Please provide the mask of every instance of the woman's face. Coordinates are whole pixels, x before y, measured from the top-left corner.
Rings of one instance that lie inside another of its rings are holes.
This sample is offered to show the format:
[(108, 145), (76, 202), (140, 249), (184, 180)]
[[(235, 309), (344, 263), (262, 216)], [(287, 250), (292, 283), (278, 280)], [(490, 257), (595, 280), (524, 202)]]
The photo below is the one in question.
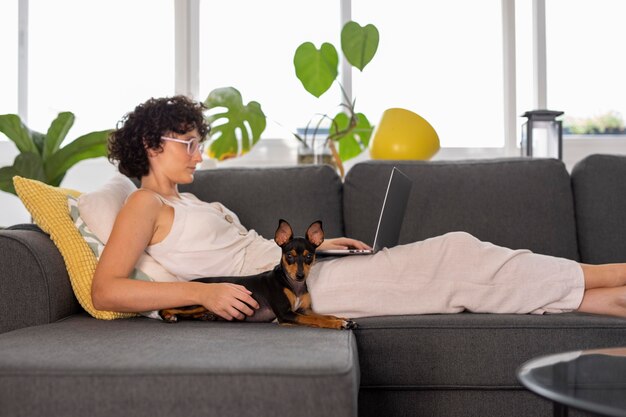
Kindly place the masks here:
[[(162, 152), (155, 152), (149, 149), (149, 161), (151, 169), (157, 176), (165, 175), (171, 181), (177, 184), (185, 184), (193, 182), (196, 165), (202, 161), (202, 147), (196, 145), (199, 143), (200, 139), (197, 129), (191, 131), (183, 134), (178, 134), (173, 132), (169, 132), (162, 137)], [(194, 139), (198, 142), (194, 143)]]

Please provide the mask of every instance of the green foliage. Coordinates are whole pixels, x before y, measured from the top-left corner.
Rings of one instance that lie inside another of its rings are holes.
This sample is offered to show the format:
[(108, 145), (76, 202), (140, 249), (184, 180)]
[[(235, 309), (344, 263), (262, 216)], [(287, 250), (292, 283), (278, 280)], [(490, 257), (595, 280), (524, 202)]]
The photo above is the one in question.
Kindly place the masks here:
[(65, 146), (61, 146), (74, 122), (75, 118), (71, 112), (60, 112), (45, 134), (31, 130), (23, 124), (18, 115), (12, 114), (0, 115), (0, 132), (14, 142), (20, 153), (15, 159), (13, 165), (0, 168), (0, 190), (15, 194), (12, 178), (16, 175), (37, 180), (53, 186), (59, 186), (69, 169), (78, 162), (86, 159), (107, 156), (107, 141), (111, 130), (92, 132), (77, 138)]
[(240, 156), (248, 152), (253, 145), (257, 143), (266, 127), (266, 117), (258, 102), (252, 101), (245, 105), (239, 91), (232, 87), (225, 87), (212, 90), (204, 103), (210, 109), (218, 109), (216, 113), (209, 115), (206, 120), (211, 126), (209, 155), (219, 160)]
[(585, 118), (566, 117), (563, 122), (564, 132), (572, 134), (625, 134), (625, 124), (622, 115), (616, 111), (609, 111), (609, 112), (596, 116)]
[(379, 33), (376, 27), (370, 23), (363, 28), (357, 23), (353, 21), (346, 23), (342, 29), (341, 38), (342, 50), (348, 62), (353, 66), (357, 68), (361, 71), (373, 58), (377, 50), (379, 41)]
[[(301, 82), (306, 91), (318, 98), (329, 89), (338, 76), (338, 67), (339, 61), (336, 48), (331, 43), (323, 43), (319, 50), (310, 42), (303, 42), (296, 50), (293, 58), (296, 75)], [(346, 22), (342, 29), (341, 38), (341, 49), (348, 62), (353, 66), (362, 71), (367, 64), (371, 61), (377, 50), (379, 42), (379, 33), (376, 27), (371, 24), (362, 27), (354, 21)]]
[(331, 87), (338, 74), (338, 67), (339, 59), (337, 51), (333, 45), (329, 43), (323, 43), (319, 50), (310, 42), (305, 42), (298, 47), (294, 56), (294, 65), (297, 76), (307, 91), (318, 98)]
[[(344, 112), (340, 112), (334, 117), (330, 132), (330, 138), (338, 142), (338, 150), (341, 161), (345, 161), (357, 156), (367, 148), (373, 129), (367, 117), (363, 113), (358, 113), (354, 115), (355, 120), (351, 120), (349, 116)], [(356, 124), (350, 129), (351, 122)]]
[[(294, 57), (294, 64), (296, 75), (301, 82), (306, 91), (318, 98), (323, 94), (328, 91), (337, 78), (339, 61), (335, 46), (324, 42), (319, 50), (310, 42), (305, 42), (297, 48)], [(355, 114), (354, 103), (342, 104), (345, 108), (345, 112), (341, 112), (333, 118), (328, 139), (337, 141), (339, 145), (338, 155), (340, 160), (344, 161), (356, 156), (366, 149), (373, 129), (368, 120), (362, 113)], [(341, 47), (343, 54), (350, 65), (362, 71), (372, 60), (377, 50), (379, 42), (379, 33), (376, 27), (370, 23), (363, 27), (353, 21), (345, 23), (341, 33)], [(306, 147), (308, 138), (302, 138), (294, 134)], [(322, 119), (331, 119), (327, 115), (323, 115)], [(343, 96), (347, 98), (345, 92), (342, 87)]]

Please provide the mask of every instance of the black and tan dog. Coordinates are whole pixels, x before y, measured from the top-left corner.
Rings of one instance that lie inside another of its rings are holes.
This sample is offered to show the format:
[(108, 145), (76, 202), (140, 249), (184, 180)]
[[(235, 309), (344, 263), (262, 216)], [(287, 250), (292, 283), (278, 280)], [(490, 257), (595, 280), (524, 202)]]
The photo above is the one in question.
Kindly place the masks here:
[[(228, 282), (245, 286), (251, 292), (254, 299), (259, 303), (260, 307), (254, 314), (243, 320), (251, 322), (267, 322), (276, 319), (283, 325), (301, 325), (315, 327), (339, 329), (353, 329), (357, 327), (356, 323), (348, 319), (314, 313), (311, 308), (311, 298), (306, 285), (306, 278), (315, 259), (315, 251), (325, 238), (321, 221), (313, 222), (306, 231), (306, 237), (293, 237), (292, 227), (282, 218), (275, 233), (274, 241), (283, 249), (280, 263), (272, 270), (255, 275), (236, 277), (220, 277), (202, 278), (194, 281), (213, 283)], [(202, 306), (190, 306), (178, 308), (160, 310), (159, 314), (166, 322), (175, 322), (179, 319), (216, 320), (220, 318)]]

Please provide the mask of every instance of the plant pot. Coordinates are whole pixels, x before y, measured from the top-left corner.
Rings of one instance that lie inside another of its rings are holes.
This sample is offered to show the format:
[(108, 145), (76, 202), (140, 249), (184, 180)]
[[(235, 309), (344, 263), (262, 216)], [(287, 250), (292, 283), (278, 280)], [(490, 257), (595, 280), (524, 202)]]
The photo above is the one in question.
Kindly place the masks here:
[(300, 144), (297, 151), (297, 164), (326, 164), (332, 166), (334, 169), (338, 169), (334, 159), (333, 154), (329, 145), (330, 142), (323, 139), (318, 139), (314, 141), (308, 141), (307, 145)]

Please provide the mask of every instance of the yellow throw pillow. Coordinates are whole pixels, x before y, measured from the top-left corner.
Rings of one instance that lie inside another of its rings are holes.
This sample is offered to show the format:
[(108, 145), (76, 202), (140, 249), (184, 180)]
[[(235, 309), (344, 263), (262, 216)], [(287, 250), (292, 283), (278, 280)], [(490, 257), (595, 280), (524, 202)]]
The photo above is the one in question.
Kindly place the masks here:
[(48, 233), (63, 257), (75, 296), (83, 308), (95, 318), (108, 320), (122, 318), (135, 317), (135, 313), (123, 313), (98, 310), (94, 308), (91, 298), (91, 289), (93, 277), (97, 263), (97, 259), (75, 226), (68, 209), (67, 194), (77, 198), (81, 192), (50, 186), (35, 180), (14, 176), (13, 181), (16, 192), (36, 223), (44, 232)]

